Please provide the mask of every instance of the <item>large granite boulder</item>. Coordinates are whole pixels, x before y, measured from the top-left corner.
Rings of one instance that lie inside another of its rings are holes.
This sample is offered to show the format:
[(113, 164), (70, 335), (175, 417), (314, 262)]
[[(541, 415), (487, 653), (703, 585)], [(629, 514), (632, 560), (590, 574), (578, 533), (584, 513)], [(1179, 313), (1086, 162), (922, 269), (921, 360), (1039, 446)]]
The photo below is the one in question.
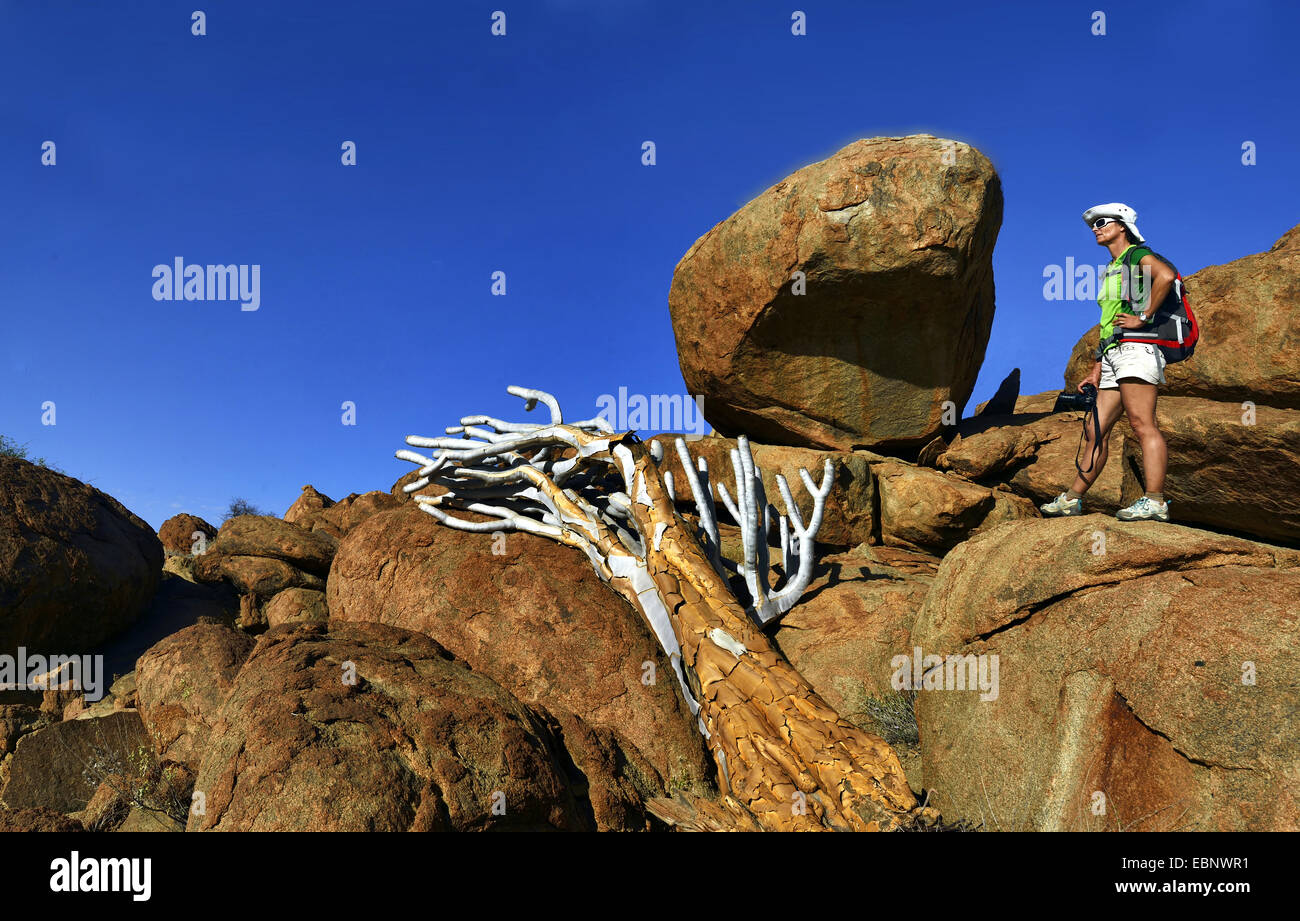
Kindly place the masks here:
[(168, 553), (179, 554), (192, 554), (200, 551), (196, 548), (204, 546), (216, 537), (218, 529), (200, 517), (185, 513), (181, 513), (166, 520), (158, 531), (159, 539)]
[(913, 646), (945, 660), (916, 696), (926, 785), (946, 819), (969, 819), (1000, 829), (1271, 830), (1300, 829), (1300, 713), (1295, 704), (1295, 677), (1300, 669), (1300, 552), (1170, 524), (1118, 521), (1102, 514), (1015, 523), (974, 536), (945, 556), (913, 628)]
[(85, 654), (142, 615), (159, 584), (164, 549), (151, 527), (108, 495), (73, 478), (14, 457), (0, 456), (0, 651), (14, 654), (18, 646), (26, 646), (28, 653)]
[[(194, 789), (205, 794), (204, 815), (190, 815), (188, 830), (579, 830), (599, 828), (587, 791), (594, 785), (602, 795), (601, 815), (625, 817), (637, 811), (628, 778), (580, 779), (565, 768), (581, 761), (594, 776), (601, 742), (572, 721), (565, 734), (583, 738), (572, 762), (558, 735), (557, 723), (525, 706), (485, 676), (469, 669), (425, 635), (378, 624), (357, 623), (336, 625), (302, 624), (273, 628), (263, 636), (238, 675), (213, 729)], [(619, 755), (606, 751), (610, 763)]]
[(1038, 517), (1039, 513), (1033, 502), (1002, 487), (996, 489), (973, 483), (958, 475), (917, 466), (900, 461), (879, 464), (874, 469), (879, 497), (881, 542), (892, 546), (943, 553), (975, 534), (1007, 521)]
[(323, 589), (338, 542), (337, 538), (327, 533), (312, 531), (270, 516), (245, 515), (232, 518), (223, 524), (216, 539), (204, 554), (196, 558), (193, 571), (196, 578), (203, 582), (226, 581), (243, 594), (267, 598), (287, 588)]
[(375, 622), (424, 633), (525, 703), (572, 711), (592, 726), (617, 731), (646, 756), (667, 783), (702, 789), (712, 784), (712, 766), (667, 659), (638, 613), (600, 581), (585, 556), (572, 548), (531, 534), (510, 532), (501, 536), (452, 530), (409, 503), (366, 519), (343, 540), (330, 574), (327, 593), (330, 623)]
[(994, 314), (994, 287), (991, 258), (1002, 215), (1001, 183), (988, 158), (966, 144), (926, 135), (860, 140), (780, 181), (697, 240), (676, 266), (668, 299), (681, 369), (689, 393), (704, 395), (704, 414), (722, 435), (746, 434), (766, 443), (841, 449), (864, 447), (885, 450), (919, 448), (941, 428), (945, 401), (964, 407), (981, 365)]
[(136, 691), (140, 716), (149, 732), (156, 754), (167, 760), (184, 764), (196, 772), (206, 744), (211, 726), (243, 663), (252, 651), (254, 640), (246, 634), (222, 624), (201, 623), (186, 628), (160, 641), (141, 656), (136, 666)]
[(328, 618), (328, 610), (324, 591), (301, 588), (290, 588), (277, 593), (263, 607), (262, 613), (268, 625), (274, 627), (283, 623), (298, 622), (326, 622)]
[(193, 571), (197, 580), (204, 582), (226, 582), (237, 590), (241, 595), (267, 598), (286, 589), (297, 587), (320, 590), (324, 588), (325, 577), (305, 571), (285, 561), (261, 556), (215, 553), (210, 552), (197, 558)]
[(219, 554), (253, 556), (284, 561), (302, 570), (320, 576), (326, 576), (339, 542), (332, 536), (306, 530), (271, 516), (244, 515), (232, 518), (223, 524), (213, 545), (208, 551)]

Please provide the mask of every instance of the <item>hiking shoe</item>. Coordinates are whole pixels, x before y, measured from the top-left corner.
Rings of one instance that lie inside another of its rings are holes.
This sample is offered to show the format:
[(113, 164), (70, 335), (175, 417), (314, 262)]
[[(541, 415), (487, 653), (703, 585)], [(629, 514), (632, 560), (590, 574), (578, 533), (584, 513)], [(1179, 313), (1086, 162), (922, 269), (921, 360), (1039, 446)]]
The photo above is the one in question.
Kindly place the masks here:
[(1157, 502), (1144, 495), (1130, 506), (1118, 511), (1116, 515), (1118, 519), (1127, 521), (1140, 520), (1150, 520), (1169, 521), (1168, 502)]
[(1042, 504), (1039, 507), (1044, 516), (1050, 517), (1069, 516), (1082, 515), (1082, 502), (1080, 498), (1070, 499), (1067, 493), (1063, 492), (1050, 502)]

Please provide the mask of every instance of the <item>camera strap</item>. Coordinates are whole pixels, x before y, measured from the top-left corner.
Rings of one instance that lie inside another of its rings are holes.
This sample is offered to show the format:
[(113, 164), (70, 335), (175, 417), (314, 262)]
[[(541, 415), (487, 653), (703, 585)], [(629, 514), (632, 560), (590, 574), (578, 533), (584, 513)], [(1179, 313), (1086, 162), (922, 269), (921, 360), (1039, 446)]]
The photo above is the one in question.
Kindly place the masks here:
[[(1086, 474), (1092, 471), (1101, 447), (1100, 443), (1101, 433), (1096, 402), (1094, 401), (1090, 410), (1086, 412), (1082, 422), (1082, 428), (1080, 442), (1074, 461), (1077, 470), (1081, 478), (1086, 478)], [(1089, 465), (1086, 471), (1079, 465), (1079, 455), (1086, 440), (1088, 425), (1088, 420), (1091, 415), (1094, 428), (1094, 447)]]

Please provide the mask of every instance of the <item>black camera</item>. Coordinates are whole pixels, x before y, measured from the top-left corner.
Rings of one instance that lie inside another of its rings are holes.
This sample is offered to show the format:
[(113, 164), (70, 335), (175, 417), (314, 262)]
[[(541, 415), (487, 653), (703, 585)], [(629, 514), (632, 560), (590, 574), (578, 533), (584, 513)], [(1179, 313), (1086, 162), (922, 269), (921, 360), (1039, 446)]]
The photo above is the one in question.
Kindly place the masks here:
[(1096, 402), (1097, 390), (1091, 383), (1084, 383), (1082, 387), (1082, 393), (1075, 393), (1063, 392), (1059, 394), (1053, 408), (1053, 412), (1078, 411), (1088, 412), (1094, 408)]

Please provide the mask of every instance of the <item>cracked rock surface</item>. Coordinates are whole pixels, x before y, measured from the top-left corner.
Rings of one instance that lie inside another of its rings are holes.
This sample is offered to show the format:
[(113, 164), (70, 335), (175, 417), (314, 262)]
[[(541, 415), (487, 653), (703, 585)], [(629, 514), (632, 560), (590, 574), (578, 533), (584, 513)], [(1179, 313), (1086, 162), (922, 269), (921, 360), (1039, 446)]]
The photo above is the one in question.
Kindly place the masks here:
[(998, 656), (998, 695), (990, 701), (970, 690), (923, 689), (916, 695), (925, 780), (945, 818), (983, 821), (989, 829), (1198, 830), (1293, 829), (1300, 824), (1300, 653), (1300, 552), (1175, 525), (1117, 521), (1106, 515), (1018, 522), (975, 536), (945, 557), (916, 622), (911, 641), (928, 653)]
[[(566, 714), (559, 718), (523, 704), (487, 677), (474, 673), (426, 635), (377, 624), (335, 625), (301, 624), (272, 628), (262, 637), (236, 679), (211, 732), (194, 788), (206, 797), (205, 815), (191, 815), (188, 830), (586, 830), (645, 826), (639, 800), (658, 791), (644, 784), (646, 765), (619, 747), (618, 740)], [(355, 669), (355, 684), (346, 683), (347, 662)]]

